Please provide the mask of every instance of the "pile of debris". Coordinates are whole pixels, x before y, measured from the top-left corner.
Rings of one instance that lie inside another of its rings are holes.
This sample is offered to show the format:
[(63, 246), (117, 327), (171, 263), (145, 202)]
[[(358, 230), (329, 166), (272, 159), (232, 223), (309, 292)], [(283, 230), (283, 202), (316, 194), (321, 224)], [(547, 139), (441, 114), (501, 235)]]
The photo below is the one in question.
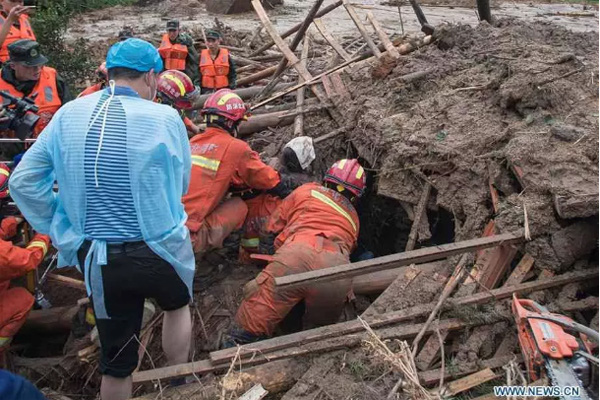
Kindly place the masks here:
[[(192, 363), (164, 368), (160, 345), (160, 312), (149, 320), (140, 337), (142, 358), (134, 379), (138, 399), (170, 399), (259, 398), (287, 391), (281, 399), (437, 398), (453, 396), (470, 390), (470, 396), (491, 392), (490, 382), (527, 383), (519, 365), (522, 361), (510, 299), (515, 295), (530, 298), (584, 325), (598, 329), (598, 37), (591, 33), (574, 33), (552, 24), (501, 20), (493, 26), (439, 25), (431, 36), (387, 36), (372, 14), (365, 13), (373, 35), (351, 4), (343, 0), (319, 10), (319, 0), (304, 22), (282, 34), (276, 31), (258, 0), (252, 2), (262, 24), (254, 32), (237, 32), (221, 25), (238, 63), (238, 93), (250, 102), (255, 113), (239, 130), (264, 157), (274, 156), (292, 136), (312, 135), (316, 147), (315, 180), (339, 157), (358, 157), (369, 172), (370, 191), (361, 206), (361, 243), (380, 257), (358, 263), (276, 279), (281, 287), (352, 278), (355, 296), (341, 323), (291, 334), (232, 349), (218, 350), (222, 333), (229, 328), (240, 300), (243, 283), (257, 274), (256, 267), (240, 266), (224, 281), (195, 296), (194, 321), (196, 343)], [(87, 336), (78, 343), (71, 341), (60, 357), (28, 359), (22, 355), (49, 356), (31, 348), (13, 359), (14, 367), (38, 384), (77, 398), (94, 397), (98, 386), (97, 360), (98, 348)], [(31, 312), (30, 329), (67, 332), (85, 300), (75, 307), (73, 300), (84, 295), (82, 283), (64, 276), (52, 276), (50, 292), (74, 291), (62, 308)], [(357, 26), (356, 36), (335, 39), (319, 18), (336, 7), (345, 7)], [(170, 378), (193, 375), (193, 382), (174, 388), (165, 387)]]

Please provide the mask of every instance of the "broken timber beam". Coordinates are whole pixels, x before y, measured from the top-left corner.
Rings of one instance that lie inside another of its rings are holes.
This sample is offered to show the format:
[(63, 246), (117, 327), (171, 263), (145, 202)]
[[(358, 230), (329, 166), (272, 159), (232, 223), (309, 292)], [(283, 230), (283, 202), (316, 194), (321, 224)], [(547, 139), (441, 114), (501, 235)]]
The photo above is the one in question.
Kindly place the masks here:
[(264, 69), (251, 75), (242, 78), (237, 81), (237, 86), (244, 86), (269, 77), (277, 70), (277, 66), (273, 66)]
[(56, 274), (50, 273), (48, 276), (48, 280), (54, 281), (59, 283), (65, 286), (84, 291), (86, 291), (86, 286), (84, 281)]
[(315, 26), (319, 32), (323, 37), (340, 56), (346, 62), (351, 60), (352, 58), (350, 54), (346, 52), (344, 48), (339, 44), (327, 29), (320, 18), (315, 18), (313, 22)]
[[(515, 355), (510, 355), (508, 356), (496, 357), (486, 360), (484, 360), (479, 363), (479, 367), (475, 366), (464, 370), (453, 371), (445, 370), (444, 379), (449, 379), (456, 378), (477, 372), (481, 368), (487, 368), (494, 369), (503, 367), (512, 361), (522, 362), (522, 357), (517, 355), (515, 360)], [(420, 383), (425, 386), (435, 385), (439, 381), (441, 374), (441, 369), (436, 369), (418, 373)]]
[(413, 250), (416, 244), (418, 228), (419, 228), (422, 217), (426, 210), (426, 205), (428, 201), (431, 191), (432, 187), (430, 183), (426, 182), (418, 204), (416, 209), (414, 212), (414, 218), (409, 235), (408, 240), (405, 251)]
[(48, 309), (32, 310), (27, 317), (23, 326), (19, 332), (23, 334), (33, 333), (35, 334), (42, 333), (67, 332), (71, 330), (73, 321), (72, 320), (79, 310), (81, 308), (77, 305), (73, 306), (56, 307)]
[[(276, 359), (330, 350), (346, 346), (350, 343), (359, 343), (365, 335), (351, 335), (342, 340), (336, 337), (364, 331), (364, 326), (360, 321), (355, 320), (317, 328), (241, 346), (237, 355), (238, 349), (226, 349), (211, 353), (211, 360), (204, 360), (134, 373), (132, 378), (135, 383), (187, 375), (194, 373), (205, 373), (229, 369), (229, 360), (239, 356), (240, 361), (250, 357), (252, 362), (263, 362)], [(599, 270), (589, 269), (583, 271), (573, 272), (533, 282), (526, 283), (506, 288), (502, 288), (451, 300), (452, 306), (461, 306), (471, 304), (479, 304), (511, 297), (513, 293), (524, 294), (549, 288), (562, 286), (568, 283), (597, 279)], [(431, 303), (373, 317), (365, 320), (372, 328), (376, 328), (404, 321), (408, 321), (420, 316), (428, 315), (435, 305)], [(407, 339), (417, 334), (423, 325), (418, 324), (391, 328), (379, 331), (390, 337)], [(441, 330), (450, 329), (458, 329), (462, 325), (453, 320), (437, 324), (436, 328)], [(311, 342), (320, 341), (325, 344), (311, 347)], [(283, 351), (275, 354), (271, 353), (278, 350), (289, 350), (290, 347), (297, 347), (289, 351)], [(436, 383), (439, 378), (439, 370), (434, 377)], [(497, 368), (484, 362), (484, 367)], [(328, 343), (325, 339), (330, 338), (334, 339)], [(212, 363), (212, 359), (221, 361)], [(387, 338), (382, 335), (382, 339)]]
[(580, 218), (589, 217), (594, 215), (598, 215), (599, 207), (599, 197), (598, 193), (587, 194), (554, 195), (554, 207), (558, 215), (563, 219)]
[[(317, 328), (263, 341), (240, 347), (239, 357), (243, 359), (258, 354), (266, 354), (271, 351), (294, 346), (300, 343), (306, 343), (327, 338), (350, 334), (362, 331), (364, 327), (361, 322), (355, 320)], [(598, 271), (591, 270), (570, 273), (532, 282), (509, 287), (505, 287), (468, 296), (449, 299), (447, 305), (458, 306), (473, 304), (479, 304), (511, 297), (513, 293), (520, 294), (562, 286), (568, 283), (593, 279), (598, 276)], [(414, 318), (430, 314), (436, 303), (430, 303), (371, 317), (364, 317), (365, 321), (373, 328), (377, 328), (410, 320)], [(211, 360), (219, 363), (229, 360), (236, 356), (237, 349), (226, 349), (211, 353)]]
[[(303, 38), (324, 0), (316, 0), (302, 23), (300, 28), (294, 37), (289, 47), (289, 49), (293, 54)], [(276, 70), (273, 74), (272, 80), (263, 90), (258, 96), (260, 98), (264, 98), (271, 92), (288, 65), (288, 61), (291, 62), (288, 58), (285, 51), (282, 51), (284, 55), (280, 60)], [(265, 26), (263, 21), (263, 25), (273, 38), (272, 31)], [(300, 66), (308, 71), (306, 68), (306, 64)], [(274, 38), (278, 47), (280, 46)], [(277, 36), (276, 30), (274, 32)], [(292, 67), (296, 68), (293, 64)], [(256, 10), (258, 14), (260, 12)]]
[[(339, 0), (324, 8), (315, 14), (315, 18), (319, 18), (327, 14), (342, 5), (342, 0)], [(257, 56), (263, 52), (267, 50), (276, 44), (274, 40), (271, 40), (252, 53), (249, 57), (253, 57)], [(299, 23), (286, 31), (280, 35), (283, 40), (296, 32), (302, 27), (302, 23)]]
[(375, 18), (372, 12), (368, 10), (367, 14), (367, 18), (373, 27), (385, 49), (395, 60), (401, 56), (398, 51), (390, 40), (388, 36), (383, 29), (379, 23)]
[(412, 268), (417, 270), (421, 273), (430, 273), (440, 268), (440, 262), (431, 262), (433, 263), (420, 264), (413, 267), (410, 266), (400, 267), (396, 269), (381, 271), (374, 273), (355, 277), (352, 281), (352, 290), (354, 294), (362, 295), (379, 294), (385, 290), (397, 279), (405, 274)]
[[(279, 35), (268, 18), (260, 0), (252, 0), (252, 5), (254, 8), (265, 29), (273, 39), (278, 48), (281, 50), (287, 60), (298, 73), (301, 78), (306, 82), (310, 82), (313, 78), (307, 68), (300, 63), (300, 61), (287, 44)], [(319, 86), (311, 86), (311, 89), (315, 95), (321, 102), (325, 104), (329, 102), (326, 94)], [(332, 106), (329, 110), (332, 117), (341, 127), (343, 120), (341, 115)]]
[(445, 397), (447, 396), (452, 397), (458, 394), (473, 388), (479, 385), (494, 379), (498, 376), (491, 370), (492, 369), (488, 367), (484, 369), (464, 377), (448, 383), (444, 386), (440, 392), (441, 395)]
[(312, 283), (330, 281), (345, 278), (349, 278), (364, 274), (398, 267), (415, 263), (415, 264), (438, 260), (447, 257), (505, 244), (513, 244), (522, 243), (525, 239), (522, 232), (517, 233), (509, 233), (480, 238), (404, 252), (353, 263), (297, 274), (275, 278), (275, 285), (281, 288), (295, 287)]
[(342, 0), (345, 8), (354, 23), (363, 37), (363, 38), (371, 50), (373, 54), (379, 59), (382, 55), (382, 54), (378, 47), (375, 44), (371, 38), (366, 30), (366, 28), (360, 19), (360, 18), (353, 7), (348, 0)]
[[(253, 87), (237, 89), (233, 91), (244, 100), (252, 98), (262, 90), (264, 86), (253, 86)], [(206, 94), (198, 96), (193, 103), (192, 109), (199, 109), (203, 107), (205, 102), (211, 94)], [(276, 87), (277, 90), (284, 90), (293, 85), (286, 83), (285, 84), (281, 84)], [(285, 94), (292, 92), (293, 91), (287, 92)]]
[[(240, 363), (248, 365), (264, 363), (270, 361), (307, 355), (313, 353), (321, 353), (338, 349), (357, 346), (369, 337), (362, 324), (357, 334), (338, 337), (327, 340), (314, 341), (309, 343), (301, 341), (295, 343), (293, 347), (289, 346), (263, 355), (257, 350), (252, 350), (258, 345), (262, 343), (276, 340), (277, 338), (238, 347), (245, 354), (251, 356), (249, 360), (237, 359), (236, 366)], [(135, 383), (199, 373), (203, 373), (221, 370), (227, 370), (231, 362), (218, 363), (212, 360), (214, 354), (218, 357), (219, 353), (233, 351), (232, 357), (235, 357), (236, 349), (226, 349), (221, 351), (210, 353), (211, 359), (139, 372), (133, 374), (133, 382)], [(419, 324), (414, 324), (375, 330), (377, 334), (382, 340), (391, 339), (405, 340), (415, 336), (423, 325)], [(470, 325), (468, 323), (455, 319), (440, 320), (438, 325), (440, 329), (457, 330)], [(223, 359), (230, 360), (229, 356)]]
[[(296, 117), (294, 123), (294, 137), (302, 136), (304, 131), (304, 117), (303, 113), (299, 113)], [(307, 33), (304, 38), (301, 56), (301, 63), (305, 68), (307, 65), (308, 52), (310, 44), (310, 37)], [(304, 105), (305, 101), (305, 87), (303, 86), (297, 90), (296, 99), (296, 110), (301, 111)]]

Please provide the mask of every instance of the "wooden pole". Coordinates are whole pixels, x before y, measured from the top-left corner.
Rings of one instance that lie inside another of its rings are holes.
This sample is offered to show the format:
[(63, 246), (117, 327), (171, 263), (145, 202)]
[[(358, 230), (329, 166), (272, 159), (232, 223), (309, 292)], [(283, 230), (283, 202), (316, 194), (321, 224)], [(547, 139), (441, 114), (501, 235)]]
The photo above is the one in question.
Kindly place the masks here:
[[(251, 98), (261, 91), (263, 86), (252, 86), (254, 87), (244, 88), (234, 90), (234, 93), (238, 94), (242, 99), (246, 100)], [(202, 108), (205, 102), (211, 94), (205, 94), (197, 97), (194, 101), (192, 109), (198, 109)], [(278, 90), (284, 90), (292, 86), (292, 84), (282, 84), (277, 86)], [(294, 90), (287, 93), (293, 92)], [(35, 141), (34, 139), (31, 141)]]
[(264, 69), (251, 75), (242, 78), (237, 81), (237, 86), (243, 86), (251, 84), (262, 79), (268, 78), (270, 76), (277, 70), (277, 66), (273, 66)]
[[(300, 28), (294, 37), (291, 44), (289, 46), (289, 51), (294, 52), (300, 43), (310, 25), (324, 0), (316, 0), (302, 24)], [(258, 96), (260, 98), (264, 98), (270, 93), (271, 93), (274, 87), (278, 82), (281, 75), (285, 70), (290, 60), (289, 60), (284, 51), (284, 56), (280, 61), (270, 83), (264, 88)], [(304, 64), (304, 68), (306, 69), (306, 64)]]
[[(315, 14), (315, 18), (319, 18), (327, 14), (342, 5), (342, 0), (339, 0), (334, 3), (324, 8), (320, 11)], [(275, 45), (275, 41), (271, 40), (251, 54), (250, 54), (249, 58), (257, 56), (270, 48)], [(302, 27), (302, 23), (300, 23), (284, 32), (280, 36), (284, 39), (296, 32)]]
[(381, 42), (388, 53), (394, 58), (399, 58), (400, 55), (379, 23), (375, 18), (372, 12), (368, 10), (367, 14), (367, 18), (373, 27), (377, 34)]
[(368, 273), (395, 268), (405, 265), (424, 263), (456, 255), (505, 244), (513, 244), (522, 243), (525, 239), (523, 233), (509, 233), (474, 239), (404, 252), (353, 263), (275, 278), (275, 286), (288, 288), (352, 277)]
[(379, 49), (374, 43), (366, 30), (366, 28), (360, 19), (360, 18), (348, 0), (343, 0), (343, 4), (351, 18), (363, 37), (363, 38), (371, 50), (374, 55), (379, 58), (383, 55)]
[(422, 218), (426, 210), (426, 205), (430, 195), (432, 186), (428, 181), (425, 185), (418, 204), (416, 209), (414, 213), (414, 218), (408, 238), (408, 242), (406, 246), (405, 251), (413, 250), (416, 244), (417, 236), (418, 229)]
[[(299, 60), (282, 38), (278, 34), (269, 20), (260, 0), (252, 0), (252, 4), (265, 29), (273, 39), (277, 46), (301, 77), (307, 82), (313, 79), (307, 68), (302, 66), (299, 61)], [(311, 89), (315, 95), (321, 102), (325, 104), (329, 103), (326, 93), (320, 88), (316, 86), (311, 86)], [(332, 107), (329, 109), (331, 117), (340, 125), (342, 125), (342, 117)]]
[[(305, 85), (304, 87), (299, 88), (296, 95), (296, 109), (299, 113), (296, 117), (294, 123), (294, 137), (302, 136), (304, 132), (303, 130), (304, 124), (304, 114), (300, 112), (303, 108), (305, 95)], [(301, 62), (304, 67), (308, 66), (307, 65), (308, 51), (310, 44), (310, 40), (309, 35), (306, 35), (304, 39), (301, 58)], [(300, 83), (303, 78), (299, 78)]]
[(344, 48), (339, 44), (327, 29), (323, 23), (322, 20), (317, 18), (313, 21), (315, 26), (320, 33), (323, 37), (342, 58), (347, 62), (351, 60), (352, 58), (350, 54), (346, 52)]

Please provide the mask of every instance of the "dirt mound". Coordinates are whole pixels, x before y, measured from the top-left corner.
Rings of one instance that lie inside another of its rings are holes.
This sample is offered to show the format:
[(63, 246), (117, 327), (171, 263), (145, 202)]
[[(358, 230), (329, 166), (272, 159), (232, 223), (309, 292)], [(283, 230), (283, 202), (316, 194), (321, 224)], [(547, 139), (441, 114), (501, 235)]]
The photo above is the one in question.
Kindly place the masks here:
[[(478, 236), (486, 222), (494, 216), (490, 192), (490, 183), (499, 191), (500, 200), (495, 219), (501, 231), (515, 230), (523, 226), (526, 206), (532, 235), (548, 242), (547, 236), (569, 223), (556, 217), (553, 206), (553, 194), (581, 195), (598, 193), (598, 101), (597, 90), (598, 68), (598, 37), (591, 33), (575, 33), (549, 23), (527, 24), (512, 20), (502, 20), (496, 28), (484, 23), (474, 27), (463, 25), (448, 25), (437, 28), (435, 43), (400, 59), (390, 67), (389, 61), (376, 63), (372, 68), (359, 68), (344, 77), (354, 100), (346, 104), (344, 114), (353, 119), (348, 136), (358, 153), (377, 173), (379, 194), (416, 204), (426, 178), (436, 190), (435, 205), (454, 213), (457, 240)], [(530, 246), (534, 256), (540, 256), (537, 266), (557, 268), (561, 265), (552, 254), (535, 250), (539, 247), (548, 248), (533, 241)], [(422, 76), (408, 75), (420, 72)]]

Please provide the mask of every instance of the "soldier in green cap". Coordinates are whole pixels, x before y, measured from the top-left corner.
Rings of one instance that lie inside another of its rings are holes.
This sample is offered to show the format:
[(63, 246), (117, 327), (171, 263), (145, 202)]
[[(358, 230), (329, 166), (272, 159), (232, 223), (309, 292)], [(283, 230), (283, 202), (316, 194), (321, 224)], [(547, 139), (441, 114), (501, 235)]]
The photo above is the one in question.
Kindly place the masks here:
[(163, 35), (160, 47), (158, 49), (164, 64), (166, 70), (178, 70), (182, 71), (192, 79), (193, 83), (197, 86), (199, 77), (198, 72), (198, 53), (194, 47), (192, 37), (188, 34), (181, 32), (179, 20), (171, 20), (167, 22), (167, 32)]
[(236, 85), (236, 67), (227, 49), (220, 47), (222, 37), (220, 33), (210, 29), (206, 34), (207, 46), (208, 48), (201, 51), (200, 61), (201, 91), (202, 94), (211, 93), (223, 88), (235, 89)]
[(35, 40), (21, 39), (8, 45), (9, 59), (0, 72), (0, 90), (6, 91), (17, 98), (28, 97), (33, 98), (39, 109), (38, 114), (40, 118), (34, 129), (34, 139), (46, 127), (57, 110), (65, 103), (73, 99), (66, 83), (58, 74), (56, 70), (45, 65), (49, 60), (40, 52), (39, 45)]

